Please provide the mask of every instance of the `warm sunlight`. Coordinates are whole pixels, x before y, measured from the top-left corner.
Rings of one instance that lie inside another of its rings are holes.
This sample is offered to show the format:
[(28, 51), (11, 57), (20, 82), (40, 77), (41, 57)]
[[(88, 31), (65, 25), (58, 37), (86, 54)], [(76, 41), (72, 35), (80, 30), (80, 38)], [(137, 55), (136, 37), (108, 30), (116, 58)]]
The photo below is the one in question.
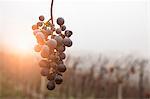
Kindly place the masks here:
[(32, 32), (31, 35), (29, 35), (25, 33), (23, 34), (25, 35), (20, 35), (16, 37), (11, 38), (11, 42), (7, 42), (9, 41), (7, 39), (6, 44), (7, 48), (12, 49), (9, 51), (13, 51), (17, 52), (21, 53), (19, 52), (24, 53), (31, 52), (32, 51), (34, 46), (33, 46), (35, 42), (35, 40), (32, 36)]
[(30, 51), (32, 46), (28, 39), (27, 40), (23, 40), (19, 42), (16, 42), (16, 46), (15, 47), (20, 51)]
[(0, 68), (0, 99), (150, 99), (150, 0), (0, 0)]

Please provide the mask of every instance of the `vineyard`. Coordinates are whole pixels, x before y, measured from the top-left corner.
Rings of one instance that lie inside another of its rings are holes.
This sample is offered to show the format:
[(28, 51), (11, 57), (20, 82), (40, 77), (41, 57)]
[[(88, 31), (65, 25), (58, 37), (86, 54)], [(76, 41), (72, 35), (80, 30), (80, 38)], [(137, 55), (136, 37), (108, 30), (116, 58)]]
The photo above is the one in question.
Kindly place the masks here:
[(94, 55), (88, 56), (89, 55), (81, 56), (74, 56), (69, 55), (66, 59), (65, 64), (67, 64), (67, 71), (63, 74), (64, 81), (61, 85), (57, 86), (54, 91), (48, 91), (45, 86), (48, 80), (44, 78), (46, 77), (41, 77), (40, 72), (40, 68), (38, 65), (39, 57), (34, 55), (28, 54), (20, 56), (15, 53), (8, 53), (4, 52), (0, 52), (0, 99), (139, 99), (150, 98), (150, 77), (149, 79), (150, 72), (148, 68), (149, 66), (149, 61), (146, 59), (138, 57), (135, 55), (130, 55), (122, 56), (118, 58), (113, 58), (107, 57), (103, 54), (99, 54), (97, 58), (92, 61), (92, 56), (94, 59)]

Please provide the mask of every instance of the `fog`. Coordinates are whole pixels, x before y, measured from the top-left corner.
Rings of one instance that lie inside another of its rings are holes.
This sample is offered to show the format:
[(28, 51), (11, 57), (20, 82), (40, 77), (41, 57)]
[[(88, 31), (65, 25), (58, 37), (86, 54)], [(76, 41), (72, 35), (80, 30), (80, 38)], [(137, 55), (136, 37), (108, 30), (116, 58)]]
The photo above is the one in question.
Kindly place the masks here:
[[(55, 0), (54, 5), (54, 17), (55, 19), (60, 16), (65, 18), (67, 28), (72, 30), (75, 33), (72, 37), (74, 44), (74, 46), (69, 50), (74, 51), (78, 51), (101, 52), (111, 52), (109, 51), (115, 52), (132, 53), (136, 53), (144, 55), (148, 55), (150, 49), (149, 45), (150, 43), (149, 36), (150, 38), (149, 31), (150, 33), (149, 24), (149, 15), (150, 17), (149, 10), (150, 8), (148, 0), (92, 0), (84, 1), (86, 0), (81, 1), (77, 0), (65, 0), (63, 1)], [(31, 27), (34, 23), (38, 21), (38, 16), (42, 14), (48, 19), (50, 15), (50, 0), (37, 0), (39, 1), (33, 0), (1, 0), (0, 3), (0, 39), (2, 40), (1, 44), (4, 44), (8, 46), (16, 46), (16, 42), (22, 41), (23, 42), (27, 42), (26, 44), (30, 45), (31, 49), (35, 41), (33, 38)]]

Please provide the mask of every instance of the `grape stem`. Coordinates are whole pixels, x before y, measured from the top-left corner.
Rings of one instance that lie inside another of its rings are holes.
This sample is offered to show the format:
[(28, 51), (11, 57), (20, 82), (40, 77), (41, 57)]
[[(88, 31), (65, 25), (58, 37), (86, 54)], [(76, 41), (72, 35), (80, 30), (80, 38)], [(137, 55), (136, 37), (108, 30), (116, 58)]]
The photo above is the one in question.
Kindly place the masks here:
[(52, 25), (54, 25), (53, 20), (53, 4), (54, 0), (52, 0), (51, 3), (51, 9), (50, 7), (51, 11), (50, 9), (51, 13), (50, 11), (51, 15), (51, 19)]

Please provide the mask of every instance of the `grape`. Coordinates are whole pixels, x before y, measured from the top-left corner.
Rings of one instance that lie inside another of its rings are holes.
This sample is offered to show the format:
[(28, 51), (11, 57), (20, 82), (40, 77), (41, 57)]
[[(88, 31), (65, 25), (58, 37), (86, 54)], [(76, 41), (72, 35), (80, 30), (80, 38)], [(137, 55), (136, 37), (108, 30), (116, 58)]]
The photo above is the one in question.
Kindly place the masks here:
[(45, 19), (43, 15), (42, 15), (40, 16), (39, 17), (39, 22), (32, 26), (33, 33), (37, 40), (37, 42), (38, 44), (34, 46), (35, 53), (36, 52), (40, 52), (41, 58), (43, 58), (39, 61), (39, 65), (41, 68), (41, 72), (40, 72), (42, 76), (46, 76), (49, 81), (47, 84), (47, 86), (48, 90), (52, 90), (55, 89), (55, 84), (60, 84), (63, 82), (62, 73), (64, 73), (66, 70), (66, 66), (65, 66), (63, 61), (66, 57), (66, 55), (64, 52), (66, 48), (66, 46), (68, 47), (72, 46), (72, 42), (71, 39), (68, 38), (73, 34), (72, 31), (68, 30), (66, 30), (66, 26), (64, 24), (65, 22), (63, 18), (61, 17), (60, 16), (57, 20), (57, 24), (59, 25), (59, 28), (56, 28), (54, 24), (52, 23), (52, 19), (47, 20), (49, 21), (44, 22)]
[(46, 36), (48, 34), (46, 30), (44, 29), (42, 29), (41, 32)]
[(57, 55), (53, 54), (51, 54), (49, 58), (50, 60), (54, 61), (58, 61), (59, 59), (59, 57)]
[(45, 39), (45, 37), (43, 33), (41, 32), (37, 32), (35, 36), (39, 36), (40, 38)]
[(54, 80), (56, 74), (54, 73), (50, 73), (47, 77), (47, 79), (51, 81)]
[(61, 75), (56, 75), (55, 78), (55, 83), (57, 84), (61, 84), (63, 81), (63, 79)]
[(53, 33), (53, 31), (49, 29), (47, 29), (47, 33), (48, 35), (52, 35)]
[(38, 43), (42, 45), (44, 44), (44, 41), (45, 37), (43, 33), (41, 32), (37, 32), (39, 33), (35, 33), (37, 34), (35, 35)]
[(41, 50), (41, 56), (44, 58), (48, 58), (50, 53), (49, 51), (49, 47), (47, 45), (43, 45), (42, 49)]
[(32, 30), (34, 30), (38, 29), (37, 25), (33, 25), (32, 28)]
[(37, 29), (36, 28), (33, 32), (34, 36), (35, 35), (39, 32), (41, 32), (41, 30)]
[(47, 76), (49, 73), (49, 69), (47, 68), (42, 68), (41, 71), (41, 75), (43, 76)]
[(57, 41), (54, 39), (49, 39), (46, 43), (50, 49), (52, 49), (56, 48), (57, 45)]
[(49, 81), (47, 85), (48, 90), (51, 90), (55, 89), (55, 82), (53, 81)]
[(65, 72), (66, 70), (66, 66), (63, 64), (59, 64), (57, 67), (58, 71), (61, 72)]
[(50, 65), (50, 67), (55, 68), (57, 67), (57, 64), (55, 62), (51, 62)]
[(65, 59), (66, 57), (65, 53), (60, 53), (59, 56), (61, 60)]
[(73, 34), (72, 31), (68, 30), (65, 31), (65, 36), (69, 37)]
[(57, 24), (59, 25), (63, 25), (64, 23), (64, 19), (61, 17), (60, 16), (57, 20)]
[(40, 17), (39, 15), (39, 20), (41, 21), (45, 21), (43, 20), (45, 19), (43, 15), (41, 15)]
[(41, 45), (35, 45), (34, 48), (35, 52), (40, 52), (41, 50)]
[(62, 31), (65, 31), (66, 30), (66, 26), (64, 25), (62, 25), (61, 28)]
[(68, 47), (71, 47), (72, 45), (72, 41), (67, 37), (66, 36), (63, 40), (64, 45)]
[(56, 47), (56, 50), (59, 52), (64, 52), (65, 50), (65, 46), (63, 45), (59, 45), (61, 46)]
[(41, 27), (43, 24), (43, 22), (38, 22), (37, 25), (39, 27)]
[(57, 42), (58, 45), (61, 45), (63, 40), (64, 39), (60, 36), (55, 36), (54, 38)]
[(49, 62), (48, 60), (41, 60), (39, 63), (40, 68), (41, 67), (48, 68), (50, 63)]
[(59, 28), (57, 28), (56, 31), (57, 34), (61, 34), (61, 29)]

